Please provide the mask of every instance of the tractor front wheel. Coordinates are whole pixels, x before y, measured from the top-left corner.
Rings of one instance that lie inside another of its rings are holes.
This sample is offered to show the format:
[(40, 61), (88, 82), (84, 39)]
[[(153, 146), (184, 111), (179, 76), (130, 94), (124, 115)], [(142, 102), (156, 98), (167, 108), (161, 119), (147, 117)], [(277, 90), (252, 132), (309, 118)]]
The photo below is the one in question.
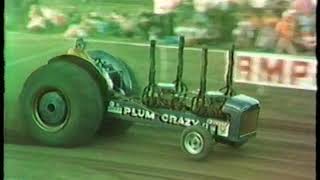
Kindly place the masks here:
[(207, 157), (211, 149), (213, 139), (212, 138), (210, 134), (204, 127), (200, 126), (189, 126), (183, 130), (181, 137), (181, 147), (182, 149), (188, 157), (194, 160), (201, 160)]

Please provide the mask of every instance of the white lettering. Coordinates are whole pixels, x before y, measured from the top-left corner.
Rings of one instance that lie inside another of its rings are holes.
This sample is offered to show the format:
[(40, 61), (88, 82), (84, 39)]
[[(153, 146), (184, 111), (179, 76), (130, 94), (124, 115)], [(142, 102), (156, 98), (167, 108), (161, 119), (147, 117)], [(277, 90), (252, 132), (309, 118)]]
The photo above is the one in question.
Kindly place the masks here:
[(168, 114), (164, 114), (160, 116), (160, 120), (164, 122), (168, 122)]
[(189, 118), (185, 118), (185, 122), (184, 125), (187, 126), (191, 126), (191, 120)]
[(144, 118), (145, 114), (145, 111), (141, 109), (138, 109), (138, 117), (143, 118)]
[(169, 123), (174, 124), (176, 124), (177, 117), (172, 115), (170, 115), (169, 118)]
[(145, 118), (147, 119), (154, 120), (155, 118), (155, 113), (154, 112), (146, 111), (145, 114)]
[(178, 122), (177, 123), (181, 125), (185, 125), (185, 121), (183, 117), (179, 117), (181, 118), (178, 118)]
[(201, 122), (198, 120), (196, 120), (192, 119), (191, 123), (192, 121), (192, 125), (197, 125)]
[(132, 110), (128, 107), (124, 107), (123, 110), (123, 114), (125, 115), (130, 113), (131, 111)]
[(136, 117), (137, 117), (136, 109), (134, 108), (132, 108), (131, 116)]

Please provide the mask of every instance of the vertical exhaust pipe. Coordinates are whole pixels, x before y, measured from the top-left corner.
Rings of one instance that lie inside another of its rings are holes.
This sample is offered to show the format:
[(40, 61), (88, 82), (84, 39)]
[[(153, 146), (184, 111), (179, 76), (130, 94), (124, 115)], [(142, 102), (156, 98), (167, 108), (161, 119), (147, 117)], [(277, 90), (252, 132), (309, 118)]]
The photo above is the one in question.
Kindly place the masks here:
[(175, 88), (175, 92), (171, 101), (171, 108), (174, 109), (180, 110), (184, 108), (184, 101), (186, 97), (186, 93), (188, 90), (187, 86), (186, 85), (182, 80), (183, 70), (183, 62), (184, 64), (183, 52), (184, 48), (185, 40), (183, 36), (180, 36), (179, 39), (178, 58), (177, 72), (176, 79), (174, 82)]
[(235, 46), (234, 43), (229, 51), (228, 62), (228, 66), (226, 75), (225, 80), (226, 78), (226, 83), (225, 87), (221, 88), (219, 91), (226, 89), (226, 92), (225, 90), (224, 95), (229, 96), (233, 96), (235, 93), (233, 89), (233, 72), (234, 60), (234, 56)]
[(155, 50), (156, 42), (155, 40), (151, 40), (150, 43), (150, 52), (149, 57), (150, 61), (149, 74), (148, 80), (149, 80), (148, 84), (144, 89), (142, 95), (142, 102), (147, 105), (149, 105), (151, 106), (156, 104), (156, 100), (155, 98), (157, 95), (157, 86), (155, 82), (155, 72), (156, 74), (155, 65)]
[(205, 99), (206, 87), (207, 74), (207, 70), (208, 58), (207, 59), (208, 50), (207, 48), (203, 48), (202, 51), (202, 55), (201, 72), (200, 85), (199, 98), (203, 100)]
[(200, 81), (200, 88), (197, 96), (193, 97), (192, 101), (191, 108), (193, 111), (200, 112), (204, 110), (205, 101), (206, 95), (206, 86), (207, 74), (208, 54), (208, 50), (205, 46), (205, 48), (202, 48), (202, 59), (201, 64)]
[(149, 51), (150, 58), (149, 56), (150, 61), (149, 76), (149, 85), (154, 85), (155, 83), (155, 72), (156, 74), (155, 65), (155, 50), (156, 42), (155, 40), (151, 40), (150, 43), (150, 53)]
[(176, 92), (178, 92), (182, 91), (182, 83), (183, 67), (183, 52), (185, 40), (183, 36), (180, 36), (179, 38), (179, 42), (178, 57), (177, 74), (175, 84), (175, 88)]

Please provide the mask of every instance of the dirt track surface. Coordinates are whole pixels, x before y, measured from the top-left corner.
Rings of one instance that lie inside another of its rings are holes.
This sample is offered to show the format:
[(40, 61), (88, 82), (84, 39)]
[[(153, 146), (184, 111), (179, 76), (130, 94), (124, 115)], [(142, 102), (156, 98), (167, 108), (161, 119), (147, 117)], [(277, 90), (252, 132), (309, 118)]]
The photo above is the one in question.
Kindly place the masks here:
[[(51, 46), (61, 47), (55, 50), (51, 48), (51, 54), (42, 51), (48, 51), (49, 47), (34, 45), (28, 46), (20, 41), (9, 35), (6, 50), (6, 64), (5, 123), (6, 130), (4, 159), (5, 179), (28, 179), (32, 180), (43, 179), (169, 179), (185, 179), (250, 180), (268, 180), (272, 179), (291, 180), (308, 180), (315, 179), (315, 93), (311, 91), (296, 90), (273, 88), (266, 88), (264, 94), (257, 95), (262, 104), (262, 108), (257, 137), (251, 140), (245, 145), (239, 149), (234, 149), (226, 145), (216, 144), (207, 160), (198, 162), (187, 159), (180, 149), (179, 142), (181, 130), (175, 131), (171, 129), (162, 129), (152, 126), (134, 125), (126, 134), (117, 137), (97, 136), (92, 143), (86, 146), (74, 148), (61, 148), (43, 147), (32, 142), (24, 137), (23, 124), (23, 119), (17, 119), (19, 113), (16, 108), (16, 98), (26, 77), (32, 70), (45, 62), (34, 60), (30, 64), (29, 59), (41, 58), (46, 59), (54, 54), (61, 53), (67, 47), (54, 41)], [(241, 90), (255, 96), (254, 87), (243, 85)], [(40, 55), (34, 54), (32, 58), (27, 59), (25, 55), (29, 54), (37, 48)], [(21, 49), (20, 55), (25, 57), (20, 60), (17, 54), (12, 53), (14, 48)], [(22, 131), (17, 134), (17, 129)]]
[[(290, 180), (313, 179), (315, 168), (314, 140), (312, 133), (304, 132), (295, 132), (292, 130), (271, 130), (261, 128), (257, 137), (244, 146), (239, 149), (233, 149), (225, 145), (217, 144), (213, 147), (212, 151), (207, 161), (195, 162), (186, 158), (182, 153), (179, 147), (179, 138), (180, 132), (167, 129), (165, 130), (155, 127), (149, 127), (137, 125), (129, 130), (125, 135), (117, 137), (110, 137), (100, 136), (90, 145), (83, 147), (68, 149), (58, 148), (42, 147), (33, 144), (25, 145), (9, 144), (5, 144), (5, 167), (6, 177), (24, 177), (28, 179), (36, 179), (48, 176), (49, 179), (66, 179), (75, 178), (86, 179), (90, 177), (94, 179), (100, 178), (105, 179), (109, 177), (113, 179), (217, 179), (286, 179)], [(300, 131), (307, 131), (307, 128), (301, 128)]]

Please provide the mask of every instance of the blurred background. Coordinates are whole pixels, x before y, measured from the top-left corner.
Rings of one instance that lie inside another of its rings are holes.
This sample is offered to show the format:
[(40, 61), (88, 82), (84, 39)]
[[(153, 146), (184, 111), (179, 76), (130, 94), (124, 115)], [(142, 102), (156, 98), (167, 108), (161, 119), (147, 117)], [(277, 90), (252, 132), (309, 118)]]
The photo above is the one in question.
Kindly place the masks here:
[[(4, 167), (5, 179), (139, 179), (169, 179), (268, 180), (272, 179), (291, 180), (315, 180), (316, 115), (317, 63), (315, 55), (316, 38), (315, 29), (315, 8), (317, 1), (311, 0), (121, 0), (5, 0), (5, 45), (4, 49), (5, 59), (4, 128), (5, 132)], [(147, 75), (149, 64), (149, 39), (157, 39), (156, 58), (156, 82), (172, 82), (176, 75), (178, 35), (185, 35), (187, 46), (184, 50), (184, 69), (183, 80), (191, 91), (199, 89), (201, 51), (198, 47), (205, 45), (209, 46), (208, 59), (207, 90), (217, 90), (225, 85), (224, 78), (229, 49), (234, 42), (236, 46), (234, 72), (234, 86), (237, 94), (244, 94), (257, 98), (261, 104), (257, 136), (240, 149), (234, 149), (222, 144), (216, 144), (207, 161), (200, 162), (188, 161), (181, 152), (179, 146), (180, 131), (146, 126), (137, 123), (120, 137), (97, 136), (91, 144), (77, 148), (57, 148), (40, 146), (31, 142), (26, 129), (26, 122), (18, 109), (18, 98), (25, 81), (32, 72), (44, 65), (53, 57), (66, 53), (68, 49), (74, 46), (74, 38), (83, 36), (88, 44), (88, 49), (103, 50), (124, 61), (132, 68), (139, 85), (144, 86), (148, 83)]]
[(25, 31), (35, 33), (55, 33), (65, 37), (89, 37), (102, 39), (144, 42), (150, 39), (155, 39), (164, 44), (177, 44), (177, 35), (184, 35), (187, 40), (188, 46), (197, 46), (205, 44), (213, 47), (225, 49), (230, 47), (231, 43), (235, 43), (238, 49), (262, 52), (271, 52), (293, 54), (313, 55), (316, 46), (315, 15), (316, 0), (274, 0), (270, 1), (264, 0), (120, 0), (66, 0), (62, 2), (58, 0), (6, 0), (5, 7), (5, 29), (13, 31)]

